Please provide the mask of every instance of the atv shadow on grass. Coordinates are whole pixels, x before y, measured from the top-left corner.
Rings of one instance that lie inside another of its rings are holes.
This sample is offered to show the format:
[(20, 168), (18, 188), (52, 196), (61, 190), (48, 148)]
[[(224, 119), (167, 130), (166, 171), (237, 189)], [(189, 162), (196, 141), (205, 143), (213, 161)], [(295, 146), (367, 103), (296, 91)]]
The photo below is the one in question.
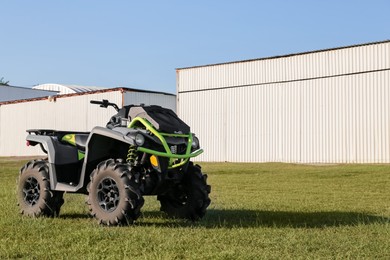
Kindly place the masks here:
[[(141, 226), (154, 225), (152, 226), (183, 227), (192, 227), (194, 226), (210, 228), (239, 228), (268, 227), (283, 228), (287, 227), (296, 228), (316, 228), (337, 227), (348, 226), (367, 225), (375, 223), (390, 223), (390, 218), (359, 212), (326, 211), (322, 212), (299, 212), (277, 211), (247, 210), (230, 210), (210, 209), (202, 221), (196, 223), (177, 219), (164, 219), (164, 213), (155, 211), (148, 211), (144, 212), (143, 217), (135, 224)], [(163, 222), (159, 222), (153, 221), (157, 219), (163, 219)]]
[(93, 218), (92, 216), (86, 213), (63, 213), (58, 217), (61, 219), (73, 219), (71, 220), (80, 219), (88, 219)]

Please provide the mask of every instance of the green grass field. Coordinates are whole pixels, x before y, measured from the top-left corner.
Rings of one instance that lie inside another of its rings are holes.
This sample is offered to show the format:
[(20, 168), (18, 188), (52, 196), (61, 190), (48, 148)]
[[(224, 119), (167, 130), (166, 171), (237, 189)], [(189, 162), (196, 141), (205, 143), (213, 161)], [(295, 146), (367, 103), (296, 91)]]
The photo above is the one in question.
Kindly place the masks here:
[(342, 259), (390, 259), (390, 165), (340, 165), (318, 166), (274, 163), (262, 164), (204, 163), (202, 168), (209, 176), (208, 182), (212, 185), (211, 204), (205, 218), (197, 223), (168, 219), (159, 210), (159, 204), (155, 197), (147, 197), (142, 215), (134, 225), (123, 227), (106, 227), (98, 225), (95, 219), (89, 218), (84, 196), (80, 195), (65, 194), (65, 203), (58, 218), (42, 218), (34, 219), (21, 216), (17, 207), (15, 187), (19, 169), (25, 161), (7, 158), (0, 158), (1, 189), (0, 194), (0, 228), (1, 232), (0, 259), (201, 259)]

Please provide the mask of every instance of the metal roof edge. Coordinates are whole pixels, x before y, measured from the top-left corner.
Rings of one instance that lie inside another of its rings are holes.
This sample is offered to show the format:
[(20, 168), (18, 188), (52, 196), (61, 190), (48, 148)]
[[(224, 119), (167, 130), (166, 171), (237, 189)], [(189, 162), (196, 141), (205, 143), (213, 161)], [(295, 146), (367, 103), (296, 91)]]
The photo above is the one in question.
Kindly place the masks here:
[(122, 87), (118, 87), (118, 88), (126, 91), (135, 92), (149, 93), (154, 94), (152, 93), (157, 94), (161, 94), (165, 95), (176, 96), (175, 94), (164, 92), (148, 90), (145, 90), (133, 88)]
[(58, 93), (58, 91), (47, 90), (37, 89), (32, 88), (28, 87), (15, 86), (11, 85), (0, 85), (0, 87), (6, 87), (10, 88), (23, 89), (31, 90), (37, 92), (53, 92), (53, 94)]
[(27, 102), (43, 100), (48, 99), (49, 96), (45, 96), (41, 97), (33, 98), (23, 99), (7, 101), (0, 102), (0, 106), (5, 105), (21, 103), (25, 103)]
[(260, 58), (250, 59), (235, 61), (225, 62), (212, 64), (200, 65), (192, 66), (188, 67), (176, 68), (176, 72), (177, 71), (188, 69), (207, 67), (222, 65), (250, 62), (255, 61), (274, 59), (290, 57), (294, 56), (303, 55), (314, 53), (330, 51), (358, 47), (364, 46), (375, 45), (385, 43), (389, 43), (390, 39), (387, 39), (387, 40), (372, 42), (360, 44), (351, 45), (332, 48), (322, 49), (311, 51), (295, 53), (290, 54), (273, 56)]
[[(117, 87), (118, 88), (105, 89), (87, 92), (73, 93), (69, 94), (55, 95), (56, 92), (53, 93), (56, 99), (61, 98), (65, 98), (75, 96), (79, 96), (93, 94), (105, 93), (108, 92), (121, 91), (122, 93), (126, 91), (133, 92), (138, 92), (156, 94), (161, 94), (175, 96), (174, 94), (169, 93), (161, 92), (146, 90), (137, 89), (133, 88), (129, 88)], [(49, 96), (43, 96), (45, 97), (41, 97), (24, 99), (9, 101), (0, 102), (0, 106), (3, 105), (13, 104), (30, 102), (32, 101), (36, 101), (48, 99)]]

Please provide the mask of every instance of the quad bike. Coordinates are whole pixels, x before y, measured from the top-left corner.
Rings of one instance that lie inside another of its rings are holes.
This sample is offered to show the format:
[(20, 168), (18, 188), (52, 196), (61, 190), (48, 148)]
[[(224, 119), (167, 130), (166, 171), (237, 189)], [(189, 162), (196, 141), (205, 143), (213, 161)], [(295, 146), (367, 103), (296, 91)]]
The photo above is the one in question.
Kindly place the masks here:
[(186, 124), (171, 110), (157, 106), (132, 105), (121, 108), (107, 100), (90, 102), (105, 108), (111, 106), (118, 110), (105, 127), (94, 127), (91, 132), (74, 132), (50, 130), (28, 130), (27, 145), (39, 145), (47, 155), (46, 159), (33, 160), (24, 165), (20, 171), (17, 195), (21, 213), (28, 216), (58, 216), (63, 202), (63, 193), (79, 193), (88, 195), (87, 202), (91, 215), (104, 225), (122, 225), (133, 223), (140, 215), (140, 210), (144, 203), (144, 195), (156, 195), (161, 205), (161, 210), (171, 217), (188, 219), (194, 221), (201, 219), (210, 203), (209, 195), (211, 187), (206, 183), (207, 175), (202, 173), (201, 167), (192, 163), (190, 159), (204, 152), (200, 148), (198, 138), (190, 131), (190, 127)]

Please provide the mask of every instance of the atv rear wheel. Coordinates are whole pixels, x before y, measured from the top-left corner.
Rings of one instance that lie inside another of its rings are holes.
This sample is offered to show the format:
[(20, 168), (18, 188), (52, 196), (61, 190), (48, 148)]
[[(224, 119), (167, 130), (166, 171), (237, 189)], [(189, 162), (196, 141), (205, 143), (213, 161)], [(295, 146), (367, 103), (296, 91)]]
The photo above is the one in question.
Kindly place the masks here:
[(139, 190), (140, 182), (138, 174), (131, 173), (131, 167), (127, 164), (125, 164), (118, 160), (109, 159), (100, 163), (91, 175), (91, 180), (87, 188), (89, 193), (87, 203), (89, 207), (91, 215), (95, 217), (101, 224), (108, 225), (130, 224), (139, 217), (141, 207), (143, 206), (144, 200)]
[(188, 219), (194, 221), (201, 219), (206, 214), (206, 209), (210, 203), (209, 194), (211, 189), (209, 185), (207, 185), (207, 175), (202, 173), (199, 165), (194, 166), (191, 162), (181, 184), (177, 185), (168, 192), (157, 197), (161, 204), (161, 211), (164, 211), (169, 217)]
[(22, 214), (34, 217), (44, 216), (51, 217), (58, 216), (62, 205), (64, 203), (63, 196), (63, 192), (50, 190), (49, 173), (48, 162), (45, 160), (34, 160), (29, 162), (21, 168), (18, 185), (18, 203)]

